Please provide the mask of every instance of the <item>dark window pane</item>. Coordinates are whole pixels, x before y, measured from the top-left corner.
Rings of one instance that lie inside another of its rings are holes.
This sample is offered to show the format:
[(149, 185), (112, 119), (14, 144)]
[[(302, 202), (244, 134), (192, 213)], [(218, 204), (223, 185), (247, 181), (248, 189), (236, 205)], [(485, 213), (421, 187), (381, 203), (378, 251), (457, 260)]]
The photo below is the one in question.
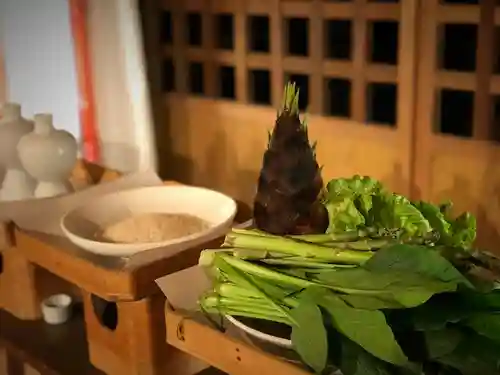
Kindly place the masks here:
[(442, 89), (440, 93), (439, 113), (438, 120), (439, 118), (438, 131), (442, 133), (465, 137), (470, 137), (472, 133), (473, 109), (474, 93), (470, 91), (455, 90), (447, 89)]
[(195, 94), (202, 95), (204, 92), (204, 73), (203, 64), (199, 62), (191, 62), (189, 65), (189, 89), (190, 93)]
[(249, 16), (249, 47), (250, 51), (255, 52), (269, 52), (270, 48), (270, 24), (269, 17), (265, 16)]
[(397, 64), (398, 56), (398, 22), (388, 21), (377, 21), (371, 23), (371, 37), (368, 39), (372, 41), (371, 47), (370, 60), (371, 62), (395, 65)]
[(337, 117), (342, 117), (349, 118), (351, 113), (350, 109), (351, 93), (351, 83), (348, 79), (336, 78), (329, 78), (325, 80), (326, 91), (325, 100), (326, 101), (325, 106), (326, 114)]
[(286, 22), (287, 27), (287, 31), (286, 35), (288, 35), (287, 51), (289, 55), (300, 56), (307, 56), (309, 52), (308, 49), (308, 33), (309, 23), (308, 19), (304, 18), (289, 18)]
[(258, 104), (271, 104), (271, 94), (270, 75), (269, 71), (265, 70), (252, 70), (249, 72), (250, 94), (250, 98), (251, 102)]
[(397, 116), (397, 87), (395, 84), (387, 83), (369, 83), (367, 89), (368, 96), (367, 101), (368, 108), (367, 109), (367, 121), (370, 123), (396, 126)]
[(220, 14), (216, 16), (215, 24), (216, 24), (216, 44), (218, 48), (232, 50), (234, 47), (234, 33), (233, 14)]
[(161, 42), (164, 44), (173, 44), (172, 16), (170, 11), (163, 11), (161, 14), (161, 22), (160, 26), (161, 34)]
[(477, 32), (477, 25), (467, 24), (446, 24), (443, 26), (444, 38), (444, 43), (442, 55), (441, 68), (448, 70), (475, 72), (476, 64)]
[(325, 20), (325, 57), (333, 59), (351, 59), (352, 37), (352, 24), (351, 20)]
[(227, 99), (235, 99), (235, 76), (234, 67), (230, 66), (221, 66), (219, 69), (219, 97)]
[(201, 14), (197, 13), (188, 13), (187, 18), (187, 25), (186, 23), (187, 30), (187, 34), (188, 44), (194, 46), (202, 46), (202, 19)]

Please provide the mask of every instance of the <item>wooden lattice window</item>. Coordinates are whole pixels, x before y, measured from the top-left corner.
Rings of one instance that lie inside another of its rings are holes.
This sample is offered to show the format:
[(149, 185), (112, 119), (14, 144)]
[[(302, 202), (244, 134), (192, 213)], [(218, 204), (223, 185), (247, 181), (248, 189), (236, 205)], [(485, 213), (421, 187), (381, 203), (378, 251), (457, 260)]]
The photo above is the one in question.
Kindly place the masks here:
[[(421, 19), (422, 34), (418, 78), (420, 82), (420, 97), (418, 121), (417, 127), (436, 134), (450, 135), (481, 140), (500, 140), (500, 75), (500, 60), (496, 46), (500, 41), (500, 2), (496, 0), (422, 0)], [(433, 114), (431, 119), (421, 112), (425, 110)]]
[(341, 1), (311, 0), (171, 0), (164, 3), (161, 25), (161, 36), (164, 47), (163, 86), (165, 91), (173, 91), (189, 95), (198, 95), (250, 104), (278, 106), (282, 95), (281, 89), (287, 79), (295, 81), (301, 88), (300, 107), (314, 114), (351, 119), (357, 122), (395, 126), (398, 121), (398, 97), (400, 91), (398, 68), (400, 64), (401, 16), (401, 1), (375, 1), (363, 0)]

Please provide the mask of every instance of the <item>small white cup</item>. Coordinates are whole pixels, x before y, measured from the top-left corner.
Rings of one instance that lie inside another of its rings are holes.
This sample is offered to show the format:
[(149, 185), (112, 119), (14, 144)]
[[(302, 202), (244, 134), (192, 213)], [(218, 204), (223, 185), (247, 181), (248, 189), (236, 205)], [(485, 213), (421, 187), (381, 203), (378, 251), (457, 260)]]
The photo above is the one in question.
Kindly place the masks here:
[(46, 323), (54, 325), (65, 323), (69, 318), (71, 313), (71, 309), (72, 299), (69, 295), (63, 294), (57, 294), (49, 297), (43, 301), (41, 305), (43, 318)]

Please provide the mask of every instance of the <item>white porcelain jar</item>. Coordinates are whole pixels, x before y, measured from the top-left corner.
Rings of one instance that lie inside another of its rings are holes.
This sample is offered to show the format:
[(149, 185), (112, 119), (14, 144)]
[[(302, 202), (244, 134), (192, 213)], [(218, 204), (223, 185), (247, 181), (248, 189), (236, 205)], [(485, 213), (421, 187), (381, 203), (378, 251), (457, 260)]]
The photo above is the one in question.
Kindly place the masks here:
[(18, 154), (21, 162), (26, 171), (38, 181), (34, 195), (38, 198), (55, 196), (67, 193), (70, 189), (68, 181), (77, 160), (77, 143), (74, 137), (68, 132), (64, 130), (59, 130), (54, 128), (52, 114), (38, 114), (34, 116), (35, 123), (33, 132), (22, 137), (17, 146)]
[(4, 168), (5, 172), (0, 193), (0, 201), (7, 201), (28, 199), (33, 197), (35, 182), (33, 178), (26, 173), (22, 166), (18, 157), (17, 147), (18, 143), (23, 136), (33, 131), (33, 123), (25, 119), (21, 116), (21, 105), (14, 103), (8, 103), (3, 105), (0, 111), (0, 166)]

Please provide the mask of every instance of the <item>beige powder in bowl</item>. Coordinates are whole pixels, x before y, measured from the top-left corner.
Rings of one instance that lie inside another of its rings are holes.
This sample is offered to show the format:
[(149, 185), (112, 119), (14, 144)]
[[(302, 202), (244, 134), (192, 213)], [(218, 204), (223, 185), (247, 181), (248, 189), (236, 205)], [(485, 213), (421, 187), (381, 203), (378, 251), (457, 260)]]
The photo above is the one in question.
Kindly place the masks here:
[(143, 243), (162, 242), (186, 236), (208, 229), (209, 225), (206, 221), (193, 215), (185, 214), (146, 213), (129, 217), (107, 226), (96, 233), (96, 237), (100, 241), (119, 243)]

